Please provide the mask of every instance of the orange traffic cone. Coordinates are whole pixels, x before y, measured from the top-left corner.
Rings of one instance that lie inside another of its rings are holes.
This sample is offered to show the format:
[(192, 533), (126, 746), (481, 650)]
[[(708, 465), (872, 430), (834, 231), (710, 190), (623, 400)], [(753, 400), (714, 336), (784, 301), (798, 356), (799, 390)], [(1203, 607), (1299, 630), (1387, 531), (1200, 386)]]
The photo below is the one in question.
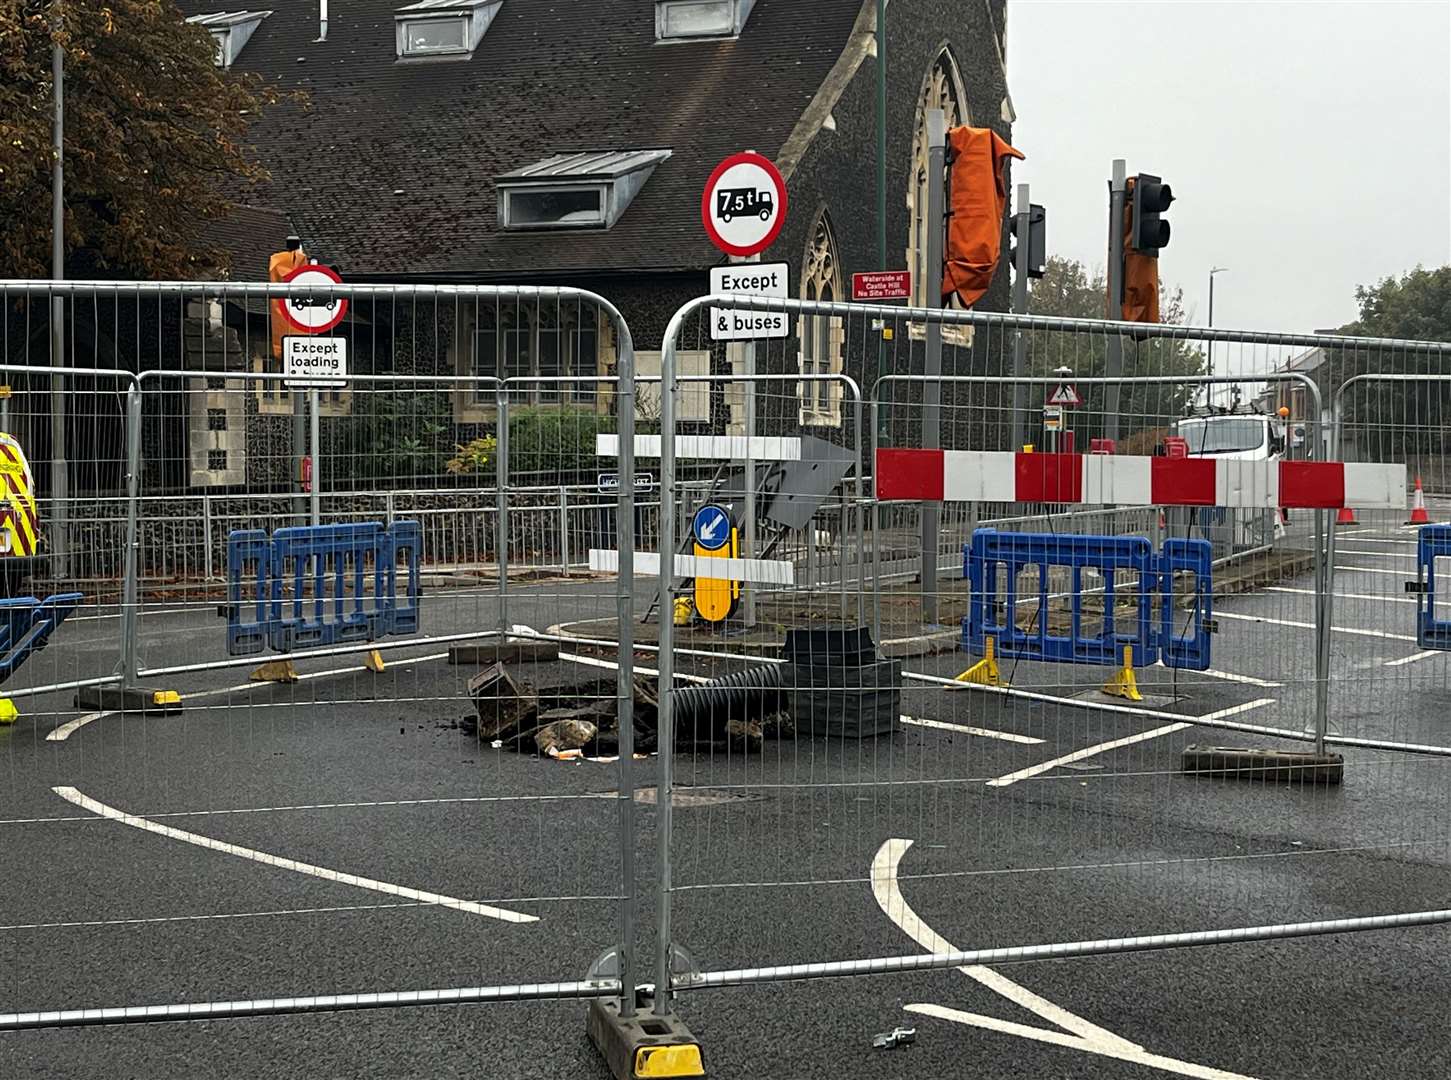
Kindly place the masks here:
[(1336, 525), (1343, 525), (1347, 524), (1352, 525), (1358, 524), (1354, 510), (1350, 507), (1344, 506), (1339, 509), (1336, 518)]
[(1414, 525), (1429, 524), (1430, 520), (1426, 505), (1421, 479), (1418, 474), (1415, 484), (1412, 509), (1407, 524)]

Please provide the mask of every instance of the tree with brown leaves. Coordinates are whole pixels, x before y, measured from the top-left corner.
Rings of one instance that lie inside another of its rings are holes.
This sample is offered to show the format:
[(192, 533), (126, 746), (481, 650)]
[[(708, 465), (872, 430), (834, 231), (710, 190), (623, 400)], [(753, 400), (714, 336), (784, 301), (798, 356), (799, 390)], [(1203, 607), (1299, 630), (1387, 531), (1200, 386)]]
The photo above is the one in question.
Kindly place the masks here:
[(208, 276), (223, 269), (224, 255), (197, 247), (205, 224), (226, 214), (233, 204), (229, 195), (266, 176), (246, 143), (250, 127), (281, 95), (258, 78), (229, 73), (215, 66), (215, 48), (207, 29), (187, 23), (171, 0), (0, 0), (0, 222), (0, 277), (50, 277), (52, 141), (52, 43), (61, 44), (65, 54), (65, 241), (68, 275), (170, 279)]

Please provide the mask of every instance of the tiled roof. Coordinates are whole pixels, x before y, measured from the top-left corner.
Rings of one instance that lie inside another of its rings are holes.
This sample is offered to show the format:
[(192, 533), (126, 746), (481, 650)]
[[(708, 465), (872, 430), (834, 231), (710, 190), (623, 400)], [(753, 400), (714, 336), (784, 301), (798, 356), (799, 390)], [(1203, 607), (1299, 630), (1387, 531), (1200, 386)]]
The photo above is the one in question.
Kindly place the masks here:
[[(721, 260), (701, 231), (700, 192), (714, 165), (729, 153), (750, 148), (774, 158), (846, 45), (863, 0), (758, 0), (740, 39), (656, 44), (653, 0), (506, 0), (471, 59), (396, 62), (394, 16), (407, 0), (336, 0), (330, 6), (328, 40), (319, 44), (315, 1), (276, 4), (232, 66), (308, 92), (311, 107), (284, 106), (261, 122), (252, 136), (274, 180), (245, 199), (285, 212), (312, 255), (354, 274), (450, 274), (706, 267)], [(504, 233), (497, 224), (495, 178), (566, 152), (636, 150), (642, 147), (673, 150), (610, 231)], [(203, 0), (180, 0), (189, 16), (216, 9)]]

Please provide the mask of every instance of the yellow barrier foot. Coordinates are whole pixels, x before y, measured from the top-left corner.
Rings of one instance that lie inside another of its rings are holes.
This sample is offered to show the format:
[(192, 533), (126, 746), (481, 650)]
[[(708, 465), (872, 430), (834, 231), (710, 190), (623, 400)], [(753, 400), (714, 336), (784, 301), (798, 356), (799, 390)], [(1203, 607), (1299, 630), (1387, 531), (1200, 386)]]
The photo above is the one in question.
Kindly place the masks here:
[(381, 673), (385, 671), (385, 664), (380, 651), (375, 649), (368, 652), (365, 657), (364, 666), (366, 670), (376, 673)]
[(1000, 671), (995, 654), (995, 638), (989, 637), (985, 640), (984, 658), (956, 676), (956, 681), (994, 687), (1005, 685), (1001, 679)]
[(10, 699), (0, 699), (0, 726), (7, 725), (15, 723), (19, 715), (18, 710)]
[(587, 1020), (589, 1037), (617, 1080), (649, 1080), (653, 1078), (702, 1077), (705, 1073), (701, 1046), (674, 1013), (661, 1016), (651, 1013), (648, 998), (631, 1018), (622, 1017), (616, 999), (595, 999), (590, 1005)]
[(251, 673), (250, 677), (251, 681), (259, 681), (281, 683), (296, 683), (300, 678), (293, 664), (289, 659), (279, 661), (270, 661), (262, 664)]
[(1125, 646), (1123, 654), (1123, 667), (1103, 685), (1102, 692), (1107, 695), (1122, 698), (1136, 702), (1144, 700), (1137, 687), (1136, 678), (1132, 663), (1132, 648)]

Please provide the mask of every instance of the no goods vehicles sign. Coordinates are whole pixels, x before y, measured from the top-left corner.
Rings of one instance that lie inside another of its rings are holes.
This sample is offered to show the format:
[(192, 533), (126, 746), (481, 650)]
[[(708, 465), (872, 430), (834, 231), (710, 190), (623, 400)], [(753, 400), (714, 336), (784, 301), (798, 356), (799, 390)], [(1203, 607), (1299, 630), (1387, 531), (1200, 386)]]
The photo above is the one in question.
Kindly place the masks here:
[(283, 278), (283, 282), (297, 286), (311, 286), (315, 291), (315, 295), (298, 294), (282, 298), (276, 307), (284, 320), (299, 332), (311, 334), (325, 333), (341, 323), (347, 312), (348, 300), (335, 295), (335, 287), (341, 283), (341, 277), (329, 267), (310, 264), (298, 267)]
[(341, 337), (285, 336), (283, 340), (283, 368), (286, 387), (293, 389), (339, 389), (347, 387), (347, 340)]
[[(756, 264), (746, 263), (713, 268), (710, 274), (710, 288), (713, 295), (735, 294), (784, 299), (789, 295), (789, 265), (785, 263)], [(786, 313), (754, 310), (711, 308), (710, 319), (712, 341), (721, 341), (766, 338), (784, 338), (790, 336), (790, 320)]]
[(770, 160), (755, 152), (743, 152), (728, 157), (717, 166), (705, 186), (701, 205), (702, 223), (709, 237), (716, 246), (729, 255), (746, 256), (757, 254), (775, 241), (780, 232), (787, 209), (787, 197), (784, 179)]

